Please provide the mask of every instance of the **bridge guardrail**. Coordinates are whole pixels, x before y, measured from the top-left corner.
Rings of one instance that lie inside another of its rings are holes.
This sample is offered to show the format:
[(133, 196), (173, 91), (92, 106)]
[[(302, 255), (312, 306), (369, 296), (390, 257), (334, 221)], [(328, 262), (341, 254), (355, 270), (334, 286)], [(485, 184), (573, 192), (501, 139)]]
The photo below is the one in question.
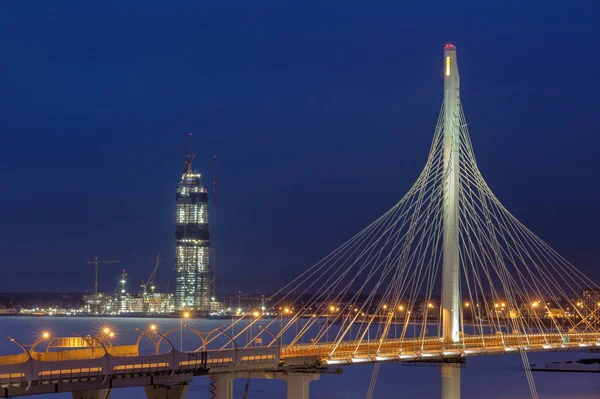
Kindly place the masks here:
[[(112, 375), (150, 373), (160, 372), (173, 374), (178, 372), (187, 373), (215, 373), (250, 370), (265, 370), (278, 368), (281, 360), (297, 357), (311, 357), (325, 361), (339, 360), (349, 364), (356, 359), (369, 361), (394, 359), (401, 360), (404, 353), (410, 361), (426, 358), (497, 354), (524, 349), (529, 351), (581, 349), (583, 347), (600, 347), (600, 333), (558, 333), (541, 335), (519, 334), (476, 336), (469, 336), (457, 343), (445, 343), (438, 338), (429, 338), (425, 340), (405, 340), (395, 339), (372, 342), (346, 342), (339, 345), (330, 357), (334, 344), (303, 344), (290, 347), (256, 347), (190, 352), (181, 352), (174, 350), (159, 355), (116, 356), (108, 352), (97, 358), (77, 359), (80, 355), (68, 360), (40, 360), (35, 357), (27, 358), (29, 352), (18, 355), (0, 358), (0, 384), (41, 383), (45, 381), (80, 380), (84, 378), (101, 377), (105, 379)], [(59, 356), (58, 359), (63, 359), (69, 356)], [(9, 364), (9, 359), (16, 363)]]

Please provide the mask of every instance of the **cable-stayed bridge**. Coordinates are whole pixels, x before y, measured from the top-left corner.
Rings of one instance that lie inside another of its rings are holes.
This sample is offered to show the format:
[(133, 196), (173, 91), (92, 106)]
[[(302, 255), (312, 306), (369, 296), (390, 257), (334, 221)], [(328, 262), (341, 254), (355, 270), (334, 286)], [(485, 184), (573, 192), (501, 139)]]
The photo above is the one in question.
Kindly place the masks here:
[[(340, 367), (372, 362), (377, 365), (366, 397), (372, 396), (379, 364), (389, 361), (434, 362), (441, 367), (442, 399), (460, 399), (460, 368), (469, 356), (518, 353), (522, 358), (532, 397), (538, 397), (527, 359), (528, 351), (583, 350), (600, 347), (599, 304), (581, 300), (583, 290), (599, 288), (515, 218), (498, 200), (479, 171), (460, 97), (460, 83), (455, 46), (446, 45), (443, 58), (444, 98), (425, 167), (408, 193), (388, 211), (274, 295), (271, 305), (280, 315), (275, 318), (264, 318), (259, 311), (237, 319), (225, 328), (204, 334), (194, 331), (202, 343), (195, 351), (185, 352), (174, 347), (168, 334), (150, 329), (139, 333), (156, 344), (155, 353), (141, 356), (139, 346), (113, 346), (107, 337), (80, 337), (79, 349), (39, 353), (22, 345), (24, 354), (0, 358), (0, 380), (6, 396), (65, 391), (75, 392), (74, 397), (104, 397), (115, 387), (144, 385), (149, 397), (183, 397), (193, 376), (211, 376), (213, 398), (233, 398), (232, 381), (236, 378), (278, 378), (288, 381), (288, 398), (308, 398), (309, 383), (323, 373), (336, 373)], [(159, 351), (162, 342), (169, 344), (166, 353)]]

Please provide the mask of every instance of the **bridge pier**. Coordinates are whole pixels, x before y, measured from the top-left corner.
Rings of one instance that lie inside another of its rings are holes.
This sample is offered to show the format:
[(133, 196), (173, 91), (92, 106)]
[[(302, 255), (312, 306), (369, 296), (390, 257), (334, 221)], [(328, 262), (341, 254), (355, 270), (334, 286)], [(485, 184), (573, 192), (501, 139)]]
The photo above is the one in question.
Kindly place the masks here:
[[(233, 399), (233, 383), (236, 378), (271, 379), (282, 380), (286, 382), (287, 386), (287, 399), (309, 399), (309, 383), (320, 379), (320, 374), (316, 373), (301, 373), (269, 372), (252, 371), (250, 372), (240, 372), (225, 374), (215, 374), (211, 376), (211, 399)], [(158, 397), (152, 397), (148, 396), (148, 399), (180, 399), (176, 397), (168, 397), (164, 396)]]
[(233, 399), (233, 382), (236, 377), (234, 374), (215, 374), (210, 377), (211, 381), (210, 388), (211, 399)]
[(89, 390), (73, 391), (72, 394), (73, 399), (106, 399), (110, 398), (112, 388), (103, 388), (101, 389), (93, 389)]
[(281, 378), (286, 381), (287, 385), (287, 399), (309, 399), (309, 386), (310, 382), (314, 381), (319, 380), (320, 376), (319, 374), (309, 373), (288, 373)]
[(450, 364), (441, 364), (441, 399), (460, 399), (460, 373), (461, 369), (458, 365)]
[(182, 383), (184, 384), (164, 385), (153, 385), (144, 387), (147, 399), (185, 399), (186, 396), (189, 390), (189, 383)]

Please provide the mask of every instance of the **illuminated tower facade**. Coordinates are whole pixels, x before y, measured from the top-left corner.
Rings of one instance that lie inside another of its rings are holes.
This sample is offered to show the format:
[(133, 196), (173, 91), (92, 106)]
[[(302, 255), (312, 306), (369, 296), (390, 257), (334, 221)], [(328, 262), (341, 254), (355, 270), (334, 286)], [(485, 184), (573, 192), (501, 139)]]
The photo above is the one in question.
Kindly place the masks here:
[(201, 182), (201, 175), (192, 171), (193, 156), (188, 156), (185, 163), (185, 169), (180, 182), (177, 187), (176, 200), (176, 227), (175, 231), (176, 247), (175, 270), (176, 294), (176, 309), (183, 309), (205, 311), (209, 310), (211, 280), (210, 275), (210, 255), (208, 213), (208, 200), (207, 189)]

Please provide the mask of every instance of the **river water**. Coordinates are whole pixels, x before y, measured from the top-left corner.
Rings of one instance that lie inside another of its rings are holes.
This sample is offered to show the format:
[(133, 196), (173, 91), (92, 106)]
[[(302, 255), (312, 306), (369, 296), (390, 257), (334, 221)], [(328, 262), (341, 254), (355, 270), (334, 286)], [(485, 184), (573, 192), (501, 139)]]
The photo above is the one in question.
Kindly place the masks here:
[[(165, 332), (180, 325), (178, 319), (135, 319), (113, 318), (108, 319), (92, 318), (12, 317), (0, 317), (0, 333), (3, 337), (11, 336), (26, 344), (33, 343), (42, 331), (49, 330), (56, 336), (72, 336), (74, 332), (81, 334), (96, 334), (103, 325), (110, 325), (117, 335), (115, 344), (133, 344), (139, 335), (134, 328), (145, 329), (151, 321), (160, 325), (160, 330)], [(468, 358), (466, 367), (462, 369), (462, 399), (472, 399), (531, 398), (522, 360), (519, 354)], [(402, 398), (439, 398), (440, 386), (440, 371), (438, 367), (424, 366), (409, 366), (398, 363), (383, 363), (380, 369), (374, 395), (375, 399)], [(534, 372), (535, 383), (540, 399), (556, 399), (560, 398), (579, 399), (600, 398), (600, 373), (556, 373)], [(343, 375), (323, 375), (320, 380), (311, 383), (311, 399), (364, 399), (370, 382), (373, 369), (373, 365), (357, 365), (343, 368)], [(248, 399), (285, 399), (285, 383), (281, 381), (265, 380), (249, 380)], [(528, 353), (529, 363), (545, 363), (553, 361), (572, 360), (595, 356), (584, 352)], [(112, 399), (145, 399), (143, 388), (127, 388), (113, 390)], [(190, 397), (208, 398), (209, 379), (197, 377), (190, 389)], [(199, 331), (209, 331), (217, 327), (230, 324), (228, 320), (189, 320), (190, 324)], [(200, 343), (199, 339), (184, 329), (183, 346), (186, 350), (196, 349)], [(0, 353), (5, 354), (19, 353), (19, 348), (8, 339), (0, 340)], [(247, 380), (237, 379), (234, 386), (234, 397), (241, 399)], [(179, 331), (169, 334), (174, 346), (180, 345)], [(54, 399), (71, 399), (71, 394), (55, 394)], [(148, 344), (142, 340), (141, 351), (150, 351)]]

